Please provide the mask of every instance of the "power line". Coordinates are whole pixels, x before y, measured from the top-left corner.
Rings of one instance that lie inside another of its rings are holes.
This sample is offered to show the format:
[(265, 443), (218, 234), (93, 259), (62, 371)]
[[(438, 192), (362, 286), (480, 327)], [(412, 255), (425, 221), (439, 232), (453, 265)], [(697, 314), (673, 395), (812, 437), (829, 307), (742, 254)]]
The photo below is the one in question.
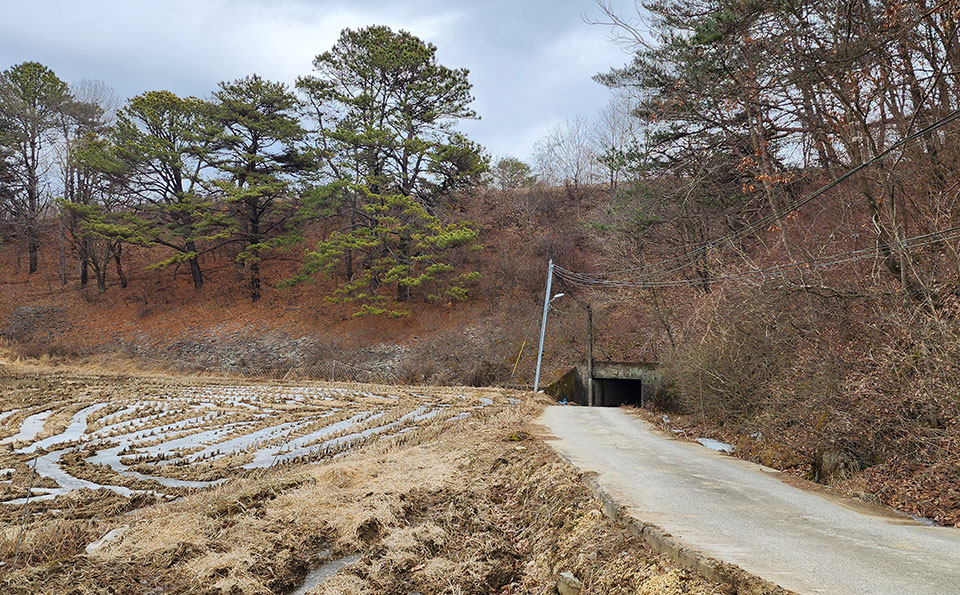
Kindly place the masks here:
[[(783, 207), (736, 231), (716, 239), (699, 244), (683, 254), (661, 261), (655, 264), (591, 274), (595, 276), (609, 276), (648, 271), (641, 278), (652, 279), (682, 270), (711, 249), (735, 241), (762, 229), (792, 213), (866, 168), (883, 159), (897, 149), (939, 128), (960, 118), (960, 110), (955, 110), (942, 118), (893, 144), (877, 155), (849, 170), (819, 189)], [(665, 268), (675, 263), (672, 268)]]
[[(588, 286), (610, 288), (632, 287), (645, 288), (676, 287), (686, 285), (701, 285), (705, 282), (730, 281), (784, 273), (791, 270), (803, 270), (827, 268), (837, 266), (862, 259), (875, 257), (878, 247), (871, 247), (827, 256), (781, 264), (761, 269), (755, 269), (722, 275), (712, 276), (708, 279), (700, 280), (685, 279), (656, 281), (647, 279), (621, 280), (604, 279), (575, 272), (556, 266), (554, 271), (563, 281), (580, 286)], [(884, 244), (887, 248), (913, 249), (960, 238), (960, 225), (950, 228), (916, 236), (903, 240)]]

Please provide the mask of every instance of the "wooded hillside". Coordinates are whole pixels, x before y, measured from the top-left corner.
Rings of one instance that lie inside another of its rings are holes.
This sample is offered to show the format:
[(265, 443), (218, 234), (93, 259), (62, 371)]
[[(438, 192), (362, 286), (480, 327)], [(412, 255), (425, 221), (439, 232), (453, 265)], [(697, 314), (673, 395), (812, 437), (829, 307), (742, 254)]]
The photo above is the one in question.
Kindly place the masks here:
[[(655, 406), (737, 444), (744, 455), (947, 524), (960, 523), (960, 386), (958, 382), (960, 247), (958, 1), (649, 1), (637, 16), (606, 11), (603, 21), (633, 53), (633, 60), (596, 76), (615, 96), (603, 113), (573, 119), (542, 140), (530, 164), (513, 157), (493, 158), (457, 131), (455, 122), (473, 117), (468, 72), (437, 64), (434, 48), (409, 34), (378, 27), (345, 32), (293, 89), (253, 76), (224, 84), (208, 99), (182, 98), (165, 91), (144, 92), (113, 113), (101, 89), (70, 88), (39, 63), (15, 65), (0, 76), (3, 220), (3, 334), (30, 354), (114, 351), (198, 368), (330, 375), (370, 378), (456, 383), (529, 384), (547, 259), (557, 261), (563, 290), (591, 303), (597, 314), (597, 358), (658, 360), (676, 384)], [(571, 301), (557, 301), (548, 324), (546, 379), (583, 357), (584, 315)]]

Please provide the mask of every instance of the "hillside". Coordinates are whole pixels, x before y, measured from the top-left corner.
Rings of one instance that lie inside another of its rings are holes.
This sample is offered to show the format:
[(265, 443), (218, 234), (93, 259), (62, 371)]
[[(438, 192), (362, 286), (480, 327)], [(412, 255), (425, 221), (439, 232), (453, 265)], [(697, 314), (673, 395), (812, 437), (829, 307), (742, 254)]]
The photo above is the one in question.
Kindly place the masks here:
[[(650, 433), (664, 453), (692, 453), (684, 472), (668, 454), (655, 482), (691, 479), (661, 503), (671, 514), (684, 496), (739, 531), (762, 516), (766, 538), (750, 545), (731, 531), (724, 547), (760, 550), (847, 507), (906, 523), (928, 545), (960, 523), (960, 2), (641, 0), (625, 7), (598, 0), (576, 16), (566, 8), (472, 3), (330, 7), (304, 1), (232, 11), (203, 0), (189, 11), (85, 11), (122, 32), (153, 19), (129, 45), (72, 22), (0, 46), (0, 313), (0, 575), (13, 592), (341, 592), (345, 593), (708, 592), (781, 592), (783, 585), (739, 582), (749, 570), (717, 552), (712, 571), (675, 528), (658, 527), (640, 468), (652, 450), (634, 436)], [(817, 525), (807, 550), (846, 567), (870, 567), (873, 556), (843, 558), (848, 523)], [(726, 486), (726, 514), (711, 493), (734, 468), (751, 469), (748, 480)], [(870, 530), (862, 544), (916, 552), (906, 540)], [(605, 480), (634, 475), (623, 501), (605, 497)], [(582, 458), (582, 465), (549, 448), (548, 426)], [(758, 481), (783, 488), (782, 508), (750, 490)], [(654, 535), (676, 534), (673, 567)], [(796, 507), (813, 495), (840, 502), (839, 508)], [(711, 476), (696, 473), (704, 454), (720, 459)], [(937, 567), (937, 547), (925, 547), (924, 569)], [(192, 31), (179, 45), (156, 33)], [(614, 401), (631, 409), (574, 408)], [(785, 546), (784, 573), (800, 572)], [(601, 399), (568, 399), (570, 387)], [(71, 12), (44, 14), (51, 25)]]
[[(716, 284), (707, 293), (690, 284), (651, 290), (561, 288), (591, 302), (596, 313), (596, 360), (657, 360), (676, 385), (654, 405), (673, 416), (670, 427), (735, 443), (743, 456), (942, 523), (960, 522), (954, 449), (958, 435), (954, 381), (947, 368), (955, 337), (951, 301), (941, 306), (935, 328), (904, 311), (894, 280), (875, 270), (869, 258), (838, 267)], [(129, 288), (112, 282), (103, 296), (93, 288), (78, 290), (74, 276), (62, 287), (49, 271), (35, 276), (16, 269), (16, 246), (4, 247), (4, 280), (0, 300), (4, 335), (21, 354), (78, 357), (147, 369), (199, 370), (272, 377), (448, 384), (529, 386), (532, 380), (546, 260), (552, 257), (568, 269), (595, 270), (623, 260), (624, 247), (609, 193), (596, 187), (577, 194), (538, 187), (530, 190), (476, 192), (460, 197), (461, 215), (482, 224), (483, 251), (472, 257), (481, 277), (468, 301), (450, 304), (415, 303), (408, 317), (354, 316), (351, 304), (331, 303), (325, 280), (281, 290), (272, 287), (297, 270), (299, 245), (264, 267), (264, 299), (251, 305), (228, 255), (211, 254), (204, 261), (210, 280), (199, 293), (192, 288), (185, 270), (144, 271), (150, 250), (128, 248)], [(867, 230), (855, 197), (837, 190), (800, 211), (780, 228), (772, 227), (725, 256), (727, 271), (758, 269), (790, 260), (794, 252), (810, 255), (843, 253), (870, 241), (842, 230)], [(584, 356), (585, 315), (574, 303), (563, 300), (553, 306), (545, 349), (544, 379), (548, 383)], [(638, 254), (647, 259), (667, 258), (675, 250), (666, 226), (653, 226)], [(798, 196), (818, 187), (815, 177), (793, 187)], [(510, 373), (525, 341), (515, 375)], [(789, 245), (777, 238), (785, 230)], [(44, 251), (46, 263), (56, 255)]]
[[(252, 304), (228, 249), (203, 256), (205, 288), (195, 291), (185, 267), (146, 271), (164, 249), (126, 246), (124, 255), (129, 287), (122, 288), (114, 274), (102, 296), (94, 284), (80, 290), (76, 266), (67, 267), (67, 285), (61, 285), (56, 270), (56, 242), (53, 228), (41, 256), (43, 272), (31, 275), (17, 264), (19, 245), (11, 242), (0, 248), (0, 321), (0, 332), (23, 356), (58, 355), (76, 356), (113, 354), (132, 358), (148, 366), (272, 376), (290, 374), (303, 377), (378, 380), (456, 384), (532, 384), (535, 350), (547, 258), (554, 255), (585, 259), (598, 239), (589, 237), (568, 208), (553, 209), (565, 197), (561, 190), (540, 189), (507, 192), (483, 191), (463, 197), (466, 217), (481, 223), (483, 250), (468, 263), (481, 273), (468, 301), (436, 304), (418, 300), (411, 303), (412, 315), (400, 318), (385, 316), (355, 317), (356, 305), (330, 301), (335, 281), (320, 276), (317, 281), (277, 290), (276, 286), (300, 271), (303, 250), (312, 247), (325, 230), (315, 226), (305, 241), (263, 263), (264, 298)], [(579, 338), (584, 322), (568, 315), (551, 324), (547, 358), (553, 375), (583, 356)], [(604, 193), (598, 188), (587, 191), (590, 211), (603, 209)], [(515, 374), (511, 374), (523, 342), (527, 342)]]

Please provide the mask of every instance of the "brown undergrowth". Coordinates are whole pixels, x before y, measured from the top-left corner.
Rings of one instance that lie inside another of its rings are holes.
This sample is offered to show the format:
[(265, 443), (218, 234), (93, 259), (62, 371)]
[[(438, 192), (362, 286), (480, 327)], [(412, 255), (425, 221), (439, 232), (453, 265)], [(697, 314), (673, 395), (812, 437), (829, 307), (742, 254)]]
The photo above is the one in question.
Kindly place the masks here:
[(906, 306), (895, 298), (835, 296), (824, 298), (766, 285), (749, 290), (720, 292), (707, 298), (684, 329), (684, 339), (663, 368), (675, 384), (658, 406), (672, 420), (667, 430), (691, 437), (711, 437), (735, 444), (741, 457), (833, 487), (840, 492), (951, 526), (960, 526), (960, 375), (956, 354), (960, 351), (960, 309), (952, 297), (932, 311), (921, 306)]

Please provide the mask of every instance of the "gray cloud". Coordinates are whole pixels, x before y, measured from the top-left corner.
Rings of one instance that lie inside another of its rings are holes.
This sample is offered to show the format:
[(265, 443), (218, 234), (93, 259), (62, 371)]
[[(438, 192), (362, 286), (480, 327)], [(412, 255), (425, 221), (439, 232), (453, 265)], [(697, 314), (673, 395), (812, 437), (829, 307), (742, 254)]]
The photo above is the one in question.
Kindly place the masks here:
[(534, 142), (553, 126), (578, 113), (591, 115), (607, 101), (610, 93), (589, 77), (626, 61), (628, 57), (608, 40), (608, 30), (585, 24), (580, 15), (597, 13), (593, 0), (506, 0), (450, 2), (428, 0), (370, 1), (308, 0), (167, 0), (155, 2), (128, 0), (89, 0), (85, 2), (38, 0), (6, 4), (0, 27), (0, 68), (33, 59), (52, 67), (64, 80), (102, 79), (126, 98), (149, 89), (168, 89), (182, 95), (207, 96), (219, 82), (255, 73), (289, 83), (310, 71), (312, 58), (333, 45), (342, 28), (380, 24), (405, 29), (437, 45), (440, 61), (447, 66), (469, 68), (480, 121), (464, 123), (463, 130), (495, 154), (528, 157)]

